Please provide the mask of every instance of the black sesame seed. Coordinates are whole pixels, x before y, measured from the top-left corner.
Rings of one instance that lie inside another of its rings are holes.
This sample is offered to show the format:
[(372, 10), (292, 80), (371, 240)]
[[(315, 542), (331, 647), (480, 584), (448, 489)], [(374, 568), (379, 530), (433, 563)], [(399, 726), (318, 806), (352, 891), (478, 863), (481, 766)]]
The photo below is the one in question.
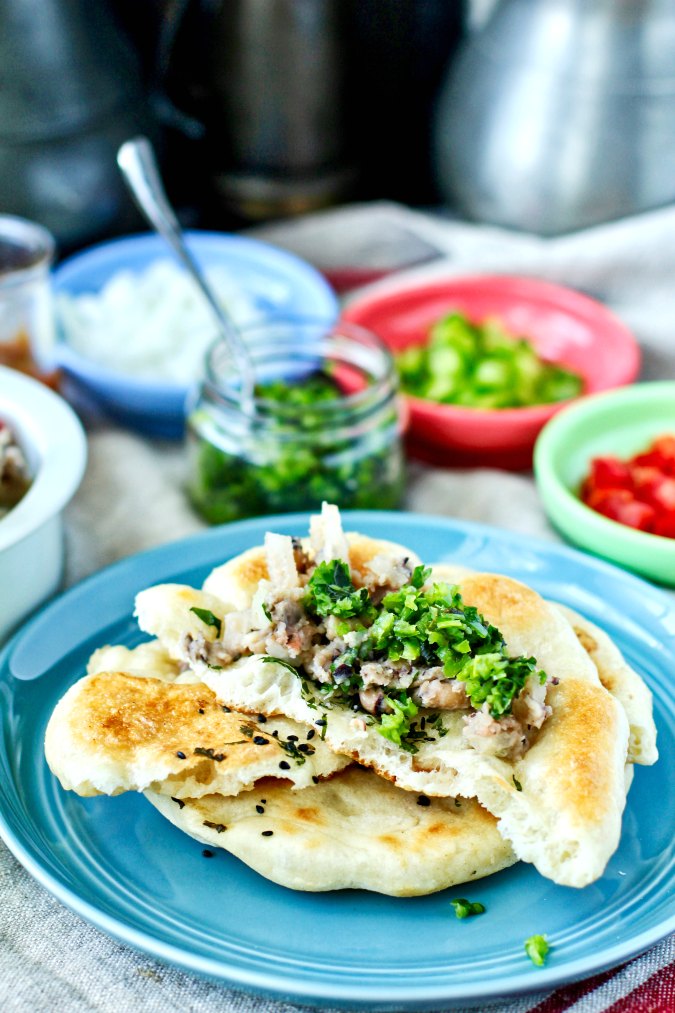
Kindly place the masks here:
[(199, 714), (204, 714), (204, 710), (203, 708), (199, 708)]
[(273, 831), (271, 830), (266, 830), (261, 833), (261, 837), (262, 836), (268, 837), (273, 835)]
[(319, 782), (319, 777), (315, 775), (312, 776), (312, 782), (313, 780), (314, 784), (318, 784)]
[(260, 814), (263, 814), (265, 810), (263, 805), (258, 804), (255, 808), (256, 808), (256, 812)]
[(417, 799), (417, 804), (421, 806), (427, 807), (431, 804), (430, 799), (424, 795), (420, 795)]
[(269, 740), (262, 736), (253, 736), (253, 743), (257, 745), (264, 745), (268, 744)]
[(289, 736), (288, 734), (288, 741), (292, 741), (293, 742), (298, 741), (298, 736), (294, 734), (290, 734)]
[(298, 751), (302, 752), (308, 755), (313, 755), (315, 751), (313, 747), (306, 743), (300, 743), (298, 746)]
[(184, 801), (180, 799), (175, 797), (171, 797), (171, 800), (175, 802), (179, 807), (179, 809), (181, 809), (185, 806), (185, 802)]
[(203, 849), (202, 852), (203, 857), (209, 859), (214, 857), (214, 853), (207, 849)]
[(266, 716), (262, 714), (257, 714), (257, 719), (259, 723), (265, 723), (267, 722), (267, 718)]
[(186, 759), (186, 754), (181, 751), (177, 751), (176, 756), (181, 759)]
[(262, 799), (259, 801), (263, 804), (266, 804), (267, 799)]
[(227, 713), (231, 713), (231, 708), (225, 705), (222, 705), (222, 708), (223, 712)]
[(279, 733), (278, 729), (276, 729), (272, 732), (272, 736), (275, 738), (278, 738), (279, 734)]
[(290, 765), (287, 761), (283, 760), (279, 763), (279, 768), (282, 769), (286, 770), (290, 769)]
[(311, 740), (315, 735), (315, 731), (314, 729), (310, 729), (306, 736), (307, 740)]
[(328, 720), (324, 717), (320, 719), (318, 719), (314, 722), (315, 724), (316, 725), (321, 727), (326, 725)]

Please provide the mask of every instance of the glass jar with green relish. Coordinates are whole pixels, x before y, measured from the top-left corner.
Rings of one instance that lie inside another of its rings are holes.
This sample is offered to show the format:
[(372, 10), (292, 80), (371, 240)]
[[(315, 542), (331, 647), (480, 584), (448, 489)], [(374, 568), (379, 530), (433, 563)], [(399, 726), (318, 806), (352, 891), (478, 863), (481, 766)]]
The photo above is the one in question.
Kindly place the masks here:
[(315, 509), (325, 500), (344, 508), (396, 508), (403, 492), (402, 405), (397, 394), (396, 372), (390, 353), (375, 335), (357, 326), (340, 322), (331, 326), (308, 320), (272, 320), (247, 329), (242, 335), (251, 354), (255, 380), (254, 396), (250, 405), (241, 399), (239, 377), (227, 346), (217, 341), (207, 356), (205, 379), (188, 406), (189, 494), (194, 507), (210, 523), (221, 523), (252, 516)]

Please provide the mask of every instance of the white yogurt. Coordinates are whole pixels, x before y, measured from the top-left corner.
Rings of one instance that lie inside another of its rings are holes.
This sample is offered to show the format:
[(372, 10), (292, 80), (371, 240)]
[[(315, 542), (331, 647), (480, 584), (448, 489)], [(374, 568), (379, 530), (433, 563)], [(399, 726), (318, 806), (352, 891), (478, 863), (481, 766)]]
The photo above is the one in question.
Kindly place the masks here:
[[(199, 378), (202, 372), (205, 353), (217, 334), (212, 314), (192, 279), (174, 262), (162, 259), (152, 262), (142, 274), (123, 269), (114, 275), (98, 293), (73, 296), (63, 292), (56, 294), (57, 310), (66, 341), (74, 351), (89, 359), (114, 370), (139, 377), (161, 379), (188, 383)], [(224, 309), (238, 326), (249, 324), (258, 314), (254, 301), (236, 285), (227, 269), (221, 266), (213, 266), (205, 270), (206, 276)]]

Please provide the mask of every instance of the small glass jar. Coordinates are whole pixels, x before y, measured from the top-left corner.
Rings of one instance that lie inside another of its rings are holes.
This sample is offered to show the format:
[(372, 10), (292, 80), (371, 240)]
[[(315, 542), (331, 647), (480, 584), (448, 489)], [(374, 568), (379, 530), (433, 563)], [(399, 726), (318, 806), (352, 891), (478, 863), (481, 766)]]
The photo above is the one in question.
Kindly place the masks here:
[(189, 494), (194, 507), (210, 523), (222, 523), (253, 516), (316, 509), (325, 500), (344, 508), (396, 508), (403, 492), (402, 405), (398, 397), (395, 367), (389, 351), (375, 335), (355, 325), (339, 323), (328, 329), (320, 322), (304, 320), (274, 320), (246, 329), (242, 336), (250, 351), (255, 379), (254, 399), (248, 407), (241, 399), (239, 377), (225, 342), (216, 342), (207, 356), (205, 379), (188, 406)]
[(15, 216), (0, 215), (0, 364), (22, 371), (56, 386), (58, 378), (54, 365), (55, 329), (50, 273), (50, 269), (54, 254), (54, 240), (50, 233), (40, 225)]

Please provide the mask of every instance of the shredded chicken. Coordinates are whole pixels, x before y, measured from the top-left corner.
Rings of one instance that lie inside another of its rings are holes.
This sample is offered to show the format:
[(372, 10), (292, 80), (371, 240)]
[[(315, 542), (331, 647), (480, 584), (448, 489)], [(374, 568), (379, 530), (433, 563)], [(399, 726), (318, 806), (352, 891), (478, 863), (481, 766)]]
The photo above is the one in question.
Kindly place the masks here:
[[(426, 708), (453, 710), (465, 709), (470, 707), (470, 702), (467, 696), (464, 683), (454, 680), (449, 680), (442, 675), (442, 669), (433, 668), (426, 671), (422, 680), (415, 682), (412, 694), (413, 701), (419, 706)], [(440, 676), (428, 678), (431, 673), (440, 672)]]
[(378, 604), (387, 593), (397, 590), (409, 581), (413, 569), (409, 564), (409, 557), (398, 559), (386, 554), (378, 554), (366, 563), (366, 572), (363, 578), (363, 583), (368, 589), (374, 602)]
[(497, 720), (492, 717), (485, 704), (481, 709), (465, 717), (465, 725), (463, 735), (472, 747), (482, 753), (487, 753), (507, 759), (514, 760), (522, 756), (527, 749), (528, 741), (521, 723), (511, 714)]
[[(304, 608), (306, 586), (315, 565), (325, 560), (337, 559), (348, 560), (348, 549), (337, 508), (324, 504), (320, 517), (312, 517), (310, 545), (307, 550), (299, 540), (268, 533), (265, 543), (269, 580), (261, 580), (250, 608), (225, 614), (218, 637), (212, 640), (201, 634), (186, 636), (185, 651), (187, 662), (201, 661), (213, 666), (223, 666), (248, 653), (269, 655), (304, 669), (317, 683), (352, 686), (355, 673), (359, 678), (357, 693), (362, 710), (377, 717), (394, 710), (388, 699), (397, 691), (409, 691), (414, 704), (423, 709), (445, 711), (465, 710), (463, 735), (467, 743), (477, 751), (513, 760), (523, 755), (552, 710), (546, 703), (547, 685), (542, 685), (537, 674), (531, 674), (507, 715), (495, 720), (485, 703), (480, 710), (473, 710), (464, 682), (447, 677), (440, 665), (425, 665), (422, 660), (388, 659), (383, 651), (373, 653), (368, 661), (358, 657), (358, 650), (369, 634), (356, 617), (316, 616)], [(373, 601), (408, 583), (412, 570), (408, 559), (387, 556), (383, 552), (368, 562), (364, 582)], [(363, 718), (356, 716), (352, 722), (354, 728), (367, 728)]]

